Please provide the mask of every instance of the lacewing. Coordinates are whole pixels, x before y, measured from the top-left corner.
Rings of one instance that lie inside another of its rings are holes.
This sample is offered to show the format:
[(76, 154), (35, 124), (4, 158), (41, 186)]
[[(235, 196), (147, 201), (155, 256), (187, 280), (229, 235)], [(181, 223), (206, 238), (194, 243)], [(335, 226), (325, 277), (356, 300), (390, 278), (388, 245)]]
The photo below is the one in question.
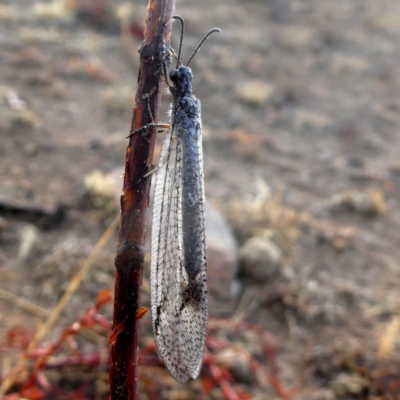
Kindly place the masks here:
[(153, 331), (158, 350), (168, 370), (180, 382), (184, 383), (190, 378), (194, 379), (199, 375), (203, 358), (208, 315), (205, 228), (205, 203), (203, 165), (201, 108), (200, 101), (194, 96), (192, 84), (193, 77), (192, 72), (188, 65), (208, 36), (214, 32), (221, 32), (218, 28), (210, 30), (194, 51), (186, 66), (182, 66), (180, 58), (184, 28), (183, 19), (179, 16), (173, 16), (182, 23), (181, 37), (176, 68), (171, 71), (169, 77), (172, 82), (169, 86), (173, 99), (171, 114), (171, 125), (163, 143), (155, 187), (151, 247), (151, 306)]

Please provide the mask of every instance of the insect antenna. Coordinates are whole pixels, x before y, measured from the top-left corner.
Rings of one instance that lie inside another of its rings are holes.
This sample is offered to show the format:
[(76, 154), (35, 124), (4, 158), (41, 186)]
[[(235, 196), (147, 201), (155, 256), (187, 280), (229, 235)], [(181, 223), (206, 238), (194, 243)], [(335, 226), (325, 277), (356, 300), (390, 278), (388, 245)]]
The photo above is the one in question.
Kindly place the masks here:
[(181, 31), (179, 48), (178, 52), (177, 63), (176, 69), (178, 69), (181, 63), (181, 52), (183, 40), (184, 30), (184, 20), (181, 16), (177, 15), (176, 15), (172, 17), (172, 18), (180, 21), (181, 25)]
[(191, 61), (196, 53), (200, 50), (201, 47), (207, 39), (212, 33), (216, 32), (220, 33), (222, 31), (218, 28), (214, 28), (210, 30), (205, 36), (196, 48), (189, 59), (186, 65), (187, 67)]

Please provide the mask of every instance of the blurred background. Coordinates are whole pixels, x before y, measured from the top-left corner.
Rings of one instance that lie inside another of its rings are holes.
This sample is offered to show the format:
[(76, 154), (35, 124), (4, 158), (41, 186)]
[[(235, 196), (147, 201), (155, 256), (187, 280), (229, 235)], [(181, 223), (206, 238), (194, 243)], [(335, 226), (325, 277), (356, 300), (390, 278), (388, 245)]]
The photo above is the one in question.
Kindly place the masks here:
[[(400, 395), (399, 372), (400, 280), (400, 161), (399, 157), (400, 63), (400, 5), (397, 1), (263, 0), (176, 0), (176, 13), (185, 17), (186, 29), (182, 53), (184, 63), (209, 28), (220, 27), (223, 33), (211, 36), (192, 63), (195, 93), (202, 103), (206, 195), (208, 203), (208, 230), (210, 305), (210, 338), (223, 338), (232, 345), (208, 347), (213, 363), (227, 373), (229, 383), (241, 399), (395, 399)], [(134, 100), (139, 62), (138, 52), (147, 11), (147, 1), (92, 0), (0, 1), (0, 340), (1, 376), (5, 377), (63, 295), (73, 276), (82, 268), (96, 244), (118, 214), (127, 139)], [(107, 332), (96, 327), (96, 333), (74, 337), (81, 355), (106, 354), (96, 365), (68, 365), (68, 348), (53, 355), (57, 365), (42, 371), (49, 386), (41, 385), (44, 398), (73, 398), (79, 391), (89, 400), (108, 397), (107, 356)], [(58, 339), (62, 331), (92, 307), (100, 290), (113, 290), (116, 225), (113, 232), (59, 318), (37, 348)], [(207, 361), (200, 379), (183, 388), (160, 366), (142, 361), (140, 399), (229, 399), (211, 377)], [(149, 313), (142, 319), (141, 348), (153, 344)], [(143, 280), (142, 305), (149, 307), (148, 269)], [(160, 121), (167, 122), (171, 94), (165, 93)], [(179, 24), (174, 24), (172, 46), (178, 48)], [(147, 383), (156, 375), (158, 384), (156, 398)], [(112, 307), (108, 305), (101, 313), (111, 320)], [(267, 353), (262, 342), (271, 337)], [(155, 164), (160, 150), (157, 146)]]

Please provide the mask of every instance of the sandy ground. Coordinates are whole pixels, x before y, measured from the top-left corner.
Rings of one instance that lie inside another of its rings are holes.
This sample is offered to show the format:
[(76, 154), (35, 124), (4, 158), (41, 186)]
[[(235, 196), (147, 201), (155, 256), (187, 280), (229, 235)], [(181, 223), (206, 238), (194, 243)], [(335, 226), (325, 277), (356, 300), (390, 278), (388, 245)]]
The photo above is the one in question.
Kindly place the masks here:
[[(400, 206), (399, 120), (400, 92), (400, 8), (396, 1), (267, 0), (269, 1), (177, 1), (177, 13), (185, 17), (187, 28), (183, 50), (184, 61), (209, 27), (220, 26), (222, 33), (211, 38), (193, 62), (195, 92), (202, 104), (207, 199), (225, 216), (240, 247), (254, 236), (273, 243), (280, 251), (279, 261), (273, 261), (274, 276), (261, 281), (241, 270), (241, 290), (226, 316), (239, 315), (242, 321), (259, 324), (276, 338), (279, 377), (295, 399), (397, 399), (400, 395), (398, 379), (399, 363)], [(15, 361), (16, 351), (8, 346), (7, 333), (16, 326), (34, 333), (44, 316), (16, 302), (17, 297), (49, 311), (57, 304), (73, 274), (79, 270), (95, 244), (118, 211), (113, 197), (88, 195), (87, 184), (98, 178), (101, 187), (113, 186), (106, 177), (122, 168), (136, 85), (140, 36), (146, 14), (146, 2), (106, 2), (107, 13), (92, 6), (103, 2), (87, 1), (78, 7), (73, 1), (31, 2), (18, 0), (0, 2), (0, 212), (0, 321), (4, 372)], [(113, 288), (115, 235), (102, 251), (93, 268), (63, 312), (63, 318), (49, 335), (50, 340), (94, 303), (98, 291)], [(276, 391), (239, 378), (232, 384), (255, 399), (279, 399)], [(87, 398), (104, 398), (107, 389), (106, 374), (101, 369), (96, 387)], [(78, 375), (53, 373), (49, 379), (64, 387), (73, 387)], [(158, 398), (195, 398), (181, 389)], [(171, 97), (166, 94), (160, 119), (165, 120)], [(99, 344), (81, 344), (85, 352), (107, 345), (105, 340)], [(144, 342), (152, 341), (147, 319), (143, 328), (148, 334)], [(131, 35), (121, 34), (123, 24), (129, 24)], [(218, 391), (202, 398), (224, 398)], [(149, 297), (145, 287), (144, 305)]]

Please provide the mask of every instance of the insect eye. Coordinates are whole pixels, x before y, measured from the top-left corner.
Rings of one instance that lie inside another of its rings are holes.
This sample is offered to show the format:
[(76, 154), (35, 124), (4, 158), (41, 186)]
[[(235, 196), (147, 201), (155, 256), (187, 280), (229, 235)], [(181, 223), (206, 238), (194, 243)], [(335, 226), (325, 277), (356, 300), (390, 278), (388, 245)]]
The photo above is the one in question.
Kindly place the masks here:
[(180, 76), (178, 69), (177, 71), (176, 69), (171, 71), (169, 76), (172, 82), (176, 83), (178, 82), (179, 74)]

